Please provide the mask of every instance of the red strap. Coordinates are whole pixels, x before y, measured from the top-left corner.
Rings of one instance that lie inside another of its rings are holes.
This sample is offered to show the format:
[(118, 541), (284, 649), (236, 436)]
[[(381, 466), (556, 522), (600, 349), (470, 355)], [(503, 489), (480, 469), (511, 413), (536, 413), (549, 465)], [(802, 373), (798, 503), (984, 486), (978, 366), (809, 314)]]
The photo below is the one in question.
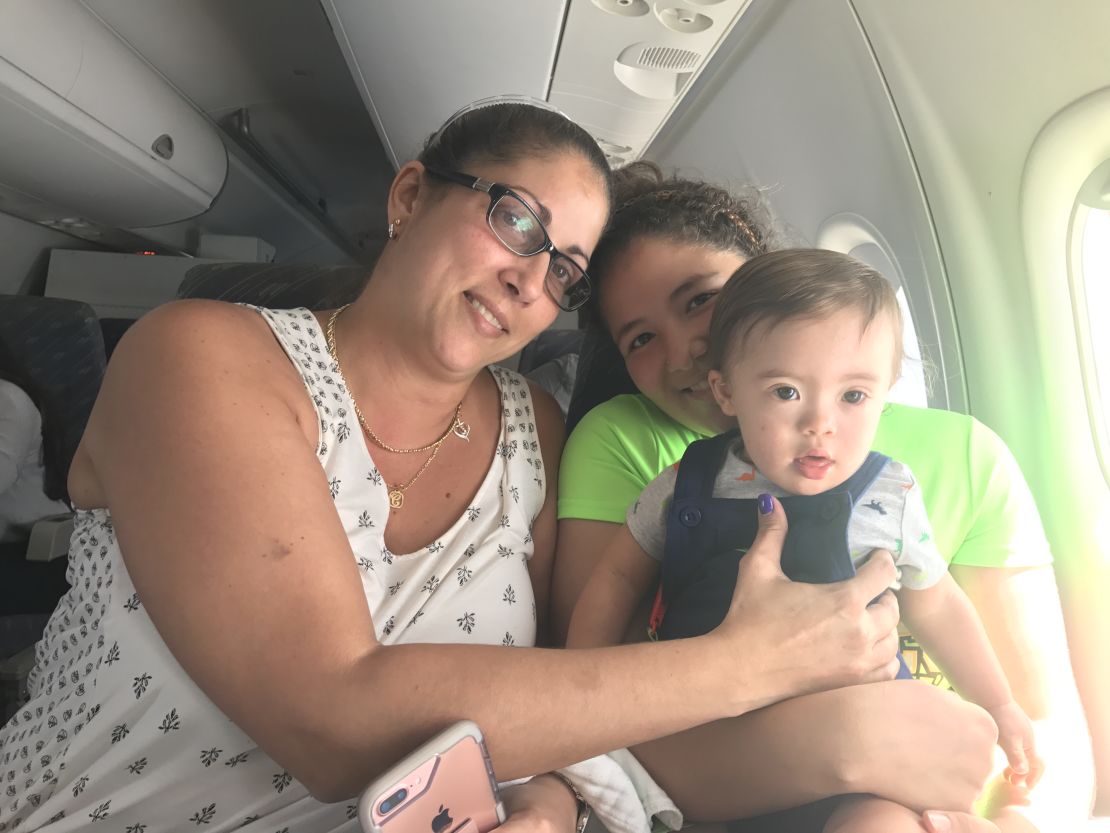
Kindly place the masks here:
[(666, 604), (663, 598), (663, 589), (662, 582), (660, 582), (652, 607), (651, 613), (649, 618), (648, 633), (649, 638), (653, 641), (658, 641), (658, 629), (662, 622), (666, 611)]

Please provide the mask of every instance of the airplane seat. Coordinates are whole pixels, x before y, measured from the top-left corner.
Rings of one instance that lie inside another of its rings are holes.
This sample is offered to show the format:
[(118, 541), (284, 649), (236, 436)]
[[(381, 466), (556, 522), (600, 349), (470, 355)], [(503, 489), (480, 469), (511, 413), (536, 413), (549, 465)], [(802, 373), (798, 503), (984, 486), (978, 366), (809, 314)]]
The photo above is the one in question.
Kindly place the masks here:
[(275, 309), (305, 307), (311, 310), (331, 309), (350, 302), (358, 295), (369, 276), (369, 267), (358, 265), (334, 265), (245, 263), (227, 262), (196, 265), (187, 271), (177, 290), (177, 298), (200, 298), (250, 304)]
[(580, 351), (585, 332), (579, 329), (550, 329), (541, 333), (526, 345), (520, 352), (516, 369), (554, 397), (561, 409), (565, 420), (576, 377)]
[(541, 333), (526, 345), (521, 351), (517, 368), (520, 373), (526, 375), (569, 354), (578, 354), (586, 331), (575, 329), (550, 329)]
[(626, 369), (624, 361), (616, 347), (608, 337), (591, 328), (586, 330), (581, 343), (577, 372), (567, 414), (567, 430), (568, 434), (587, 412), (596, 406), (620, 394), (638, 392)]
[[(104, 346), (96, 314), (90, 305), (69, 299), (24, 295), (0, 295), (0, 356), (4, 357), (2, 368), (28, 384), (43, 413), (44, 432), (58, 437), (64, 467), (68, 468), (84, 430), (104, 374), (106, 362)], [(4, 542), (5, 556), (0, 563), (0, 717), (10, 709), (21, 695), (31, 651), (60, 595), (65, 592), (65, 562), (73, 516), (65, 514), (37, 521), (27, 541)]]
[(61, 433), (62, 458), (67, 469), (80, 441), (103, 378), (106, 366), (106, 353), (99, 321), (92, 307), (83, 302), (62, 298), (27, 295), (0, 295), (0, 341), (12, 366), (7, 368), (34, 387), (43, 412), (44, 431)]
[(106, 357), (109, 361), (115, 348), (126, 331), (138, 319), (132, 318), (125, 318), (110, 317), (98, 319), (105, 348)]

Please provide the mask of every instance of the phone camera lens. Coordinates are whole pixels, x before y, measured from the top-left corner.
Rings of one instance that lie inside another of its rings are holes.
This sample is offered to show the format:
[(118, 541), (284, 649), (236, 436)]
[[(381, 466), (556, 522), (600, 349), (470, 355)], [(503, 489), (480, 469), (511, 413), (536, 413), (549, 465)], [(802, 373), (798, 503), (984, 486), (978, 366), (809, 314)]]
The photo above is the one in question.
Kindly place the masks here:
[(408, 797), (407, 789), (402, 788), (391, 795), (381, 802), (379, 806), (379, 814), (385, 815), (395, 808)]

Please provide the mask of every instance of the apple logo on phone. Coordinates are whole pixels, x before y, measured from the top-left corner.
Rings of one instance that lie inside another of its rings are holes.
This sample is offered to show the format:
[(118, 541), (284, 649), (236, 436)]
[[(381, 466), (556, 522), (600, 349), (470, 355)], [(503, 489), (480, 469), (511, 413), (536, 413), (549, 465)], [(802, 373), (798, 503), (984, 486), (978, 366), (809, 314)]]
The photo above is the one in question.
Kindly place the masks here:
[(431, 823), (431, 828), (434, 833), (439, 833), (450, 826), (453, 822), (448, 809), (441, 804), (438, 813), (433, 819)]

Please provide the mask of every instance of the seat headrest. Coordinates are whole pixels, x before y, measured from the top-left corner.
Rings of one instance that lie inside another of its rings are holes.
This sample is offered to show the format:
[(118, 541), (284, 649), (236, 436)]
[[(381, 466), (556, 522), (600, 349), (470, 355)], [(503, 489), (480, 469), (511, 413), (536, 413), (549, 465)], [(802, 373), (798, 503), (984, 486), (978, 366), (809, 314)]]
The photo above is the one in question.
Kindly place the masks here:
[(620, 394), (639, 392), (628, 373), (623, 358), (610, 338), (591, 328), (587, 330), (583, 339), (574, 387), (567, 413), (567, 430), (568, 434), (585, 414), (594, 407)]
[(232, 263), (199, 264), (187, 271), (177, 290), (178, 298), (202, 298), (249, 304), (276, 309), (305, 307), (311, 310), (331, 309), (353, 301), (369, 277), (370, 268), (364, 266), (287, 264)]
[[(29, 387), (28, 393), (37, 401), (42, 412), (44, 437), (48, 444), (53, 443), (58, 450), (61, 488), (99, 390), (105, 371), (106, 359), (103, 339), (95, 312), (88, 304), (67, 299), (25, 295), (0, 295), (0, 339), (4, 368)], [(51, 471), (48, 465), (47, 490), (51, 497), (66, 497), (51, 489)]]

